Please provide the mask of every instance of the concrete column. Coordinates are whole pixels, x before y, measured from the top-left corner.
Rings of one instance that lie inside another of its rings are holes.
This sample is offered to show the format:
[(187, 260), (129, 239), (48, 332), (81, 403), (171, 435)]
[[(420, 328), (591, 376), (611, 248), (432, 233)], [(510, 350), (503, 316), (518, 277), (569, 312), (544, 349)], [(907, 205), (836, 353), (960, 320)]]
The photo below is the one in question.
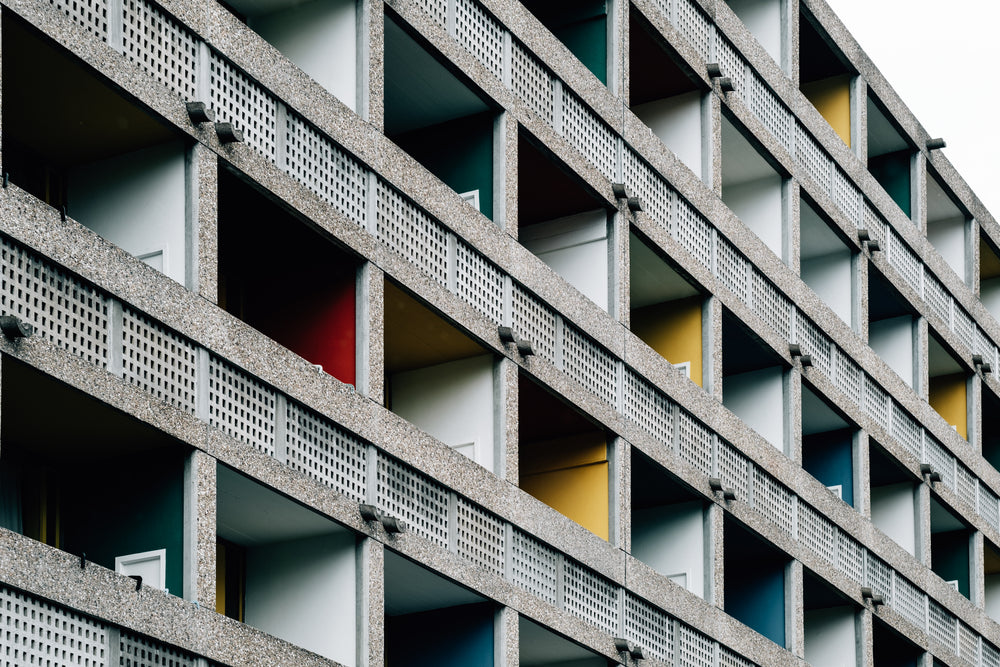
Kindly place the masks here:
[(505, 138), (503, 155), (494, 156), (504, 161), (503, 179), (503, 188), (495, 187), (495, 193), (502, 193), (504, 200), (504, 218), (501, 227), (514, 239), (518, 239), (518, 169), (519, 137), (518, 122), (512, 114), (504, 113), (501, 117), (503, 121), (503, 130)]
[(519, 612), (509, 607), (502, 607), (496, 611), (494, 626), (495, 631), (494, 644), (495, 648), (494, 663), (497, 667), (519, 667)]
[(871, 514), (870, 455), (870, 446), (868, 434), (864, 431), (859, 429), (853, 433), (852, 452), (853, 464), (852, 468), (854, 480), (853, 486), (854, 508), (862, 515), (870, 518)]
[(706, 579), (705, 584), (705, 597), (706, 601), (724, 610), (724, 510), (718, 503), (712, 503), (707, 506), (705, 513), (705, 533), (706, 537), (705, 562)]
[(967, 380), (967, 439), (970, 446), (977, 452), (982, 453), (982, 412), (980, 408), (982, 404), (983, 381), (978, 374), (972, 373)]
[(968, 260), (966, 269), (966, 279), (967, 283), (974, 292), (977, 298), (981, 298), (980, 284), (981, 278), (981, 264), (980, 239), (981, 233), (979, 221), (972, 218), (967, 227), (969, 236), (967, 246), (968, 247), (967, 254)]
[(850, 94), (851, 118), (851, 150), (863, 164), (867, 164), (867, 148), (868, 144), (867, 129), (867, 84), (861, 76), (854, 76), (851, 82)]
[(874, 656), (874, 626), (872, 612), (866, 608), (862, 608), (857, 612), (856, 623), (857, 661), (858, 667), (875, 667)]
[(717, 400), (721, 402), (723, 398), (722, 393), (722, 361), (723, 357), (722, 342), (722, 303), (717, 297), (711, 296), (705, 299), (702, 311), (703, 345), (703, 381), (704, 389)]
[(924, 317), (918, 315), (914, 322), (914, 363), (913, 368), (914, 390), (923, 400), (928, 400), (929, 392), (929, 371), (928, 367), (929, 335), (928, 323)]
[(370, 262), (364, 262), (357, 271), (356, 360), (356, 374), (357, 392), (380, 404), (385, 404), (384, 369), (384, 272)]
[(925, 154), (919, 151), (912, 154), (911, 161), (911, 218), (914, 224), (926, 235), (927, 229), (926, 201), (927, 183), (927, 167)]
[(799, 74), (799, 29), (800, 3), (795, 0), (781, 0), (782, 44), (782, 60), (781, 65), (784, 72), (788, 75), (794, 86), (798, 87), (800, 79)]
[(722, 197), (721, 180), (722, 162), (721, 98), (717, 95), (709, 93), (702, 98), (702, 137), (703, 141), (702, 152), (702, 180), (717, 196)]
[(852, 253), (851, 266), (852, 283), (851, 288), (852, 293), (851, 298), (852, 328), (864, 341), (868, 340), (869, 331), (868, 322), (869, 313), (868, 306), (868, 293), (870, 260), (862, 253)]
[(915, 535), (916, 559), (927, 567), (931, 567), (931, 532), (930, 509), (930, 487), (928, 483), (924, 482), (915, 486)]
[(195, 143), (187, 153), (186, 168), (187, 189), (185, 206), (186, 210), (185, 253), (187, 258), (185, 281), (187, 287), (212, 303), (218, 303), (219, 280), (218, 271), (218, 163), (216, 153), (200, 143)]
[(794, 461), (801, 463), (802, 459), (802, 370), (798, 367), (785, 371), (783, 380), (784, 388), (784, 408), (783, 412), (785, 421), (784, 434), (784, 453)]
[(970, 535), (969, 550), (969, 563), (970, 579), (969, 583), (970, 593), (970, 599), (974, 605), (981, 609), (985, 609), (985, 546), (983, 532), (975, 531)]
[(508, 181), (508, 172), (513, 171), (508, 158), (509, 148), (512, 142), (516, 147), (516, 121), (513, 133), (509, 130), (512, 120), (506, 111), (501, 111), (493, 121), (493, 221), (500, 229), (505, 229), (508, 212), (508, 187), (516, 187), (516, 182), (511, 186)]
[(795, 655), (801, 657), (805, 656), (804, 631), (804, 575), (802, 563), (793, 559), (786, 567), (785, 588), (786, 610), (785, 618), (786, 630), (786, 647)]
[(184, 474), (183, 527), (184, 533), (183, 598), (209, 609), (216, 609), (216, 547), (217, 527), (216, 510), (217, 504), (216, 459), (199, 450), (194, 450), (185, 462)]
[(357, 663), (359, 667), (377, 667), (385, 664), (386, 647), (384, 639), (385, 621), (384, 601), (385, 597), (384, 560), (384, 545), (373, 538), (363, 538), (357, 548), (357, 593), (358, 607), (357, 630), (358, 634), (357, 649)]
[(620, 437), (615, 437), (613, 441), (610, 453), (609, 507), (610, 511), (609, 541), (626, 552), (631, 552), (631, 518), (630, 514), (631, 502), (631, 443)]
[(631, 216), (623, 203), (619, 201), (619, 210), (615, 213), (609, 227), (608, 251), (609, 257), (609, 291), (608, 295), (609, 313), (627, 329), (629, 325), (630, 304), (629, 259), (629, 237), (631, 221)]
[(384, 7), (383, 2), (372, 0), (360, 0), (358, 8), (358, 89), (357, 94), (359, 115), (380, 131), (384, 130)]
[(782, 258), (786, 265), (795, 273), (801, 273), (801, 228), (800, 224), (801, 206), (801, 185), (793, 179), (786, 179), (783, 183), (782, 191), (783, 225), (782, 235), (783, 241)]
[(504, 356), (495, 365), (494, 376), (495, 424), (496, 474), (517, 487), (519, 479), (518, 461), (519, 457), (518, 438), (519, 413), (518, 404), (518, 365)]

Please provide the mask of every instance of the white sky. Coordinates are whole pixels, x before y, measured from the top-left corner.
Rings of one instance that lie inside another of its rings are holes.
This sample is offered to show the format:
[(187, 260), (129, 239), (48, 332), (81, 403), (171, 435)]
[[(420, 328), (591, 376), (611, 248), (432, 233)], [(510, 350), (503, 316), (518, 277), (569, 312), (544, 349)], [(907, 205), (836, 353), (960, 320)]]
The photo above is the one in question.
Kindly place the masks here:
[(945, 138), (947, 145), (943, 152), (995, 217), (1000, 216), (1000, 82), (997, 70), (1000, 59), (1000, 2), (996, 0), (826, 0), (830, 6), (930, 135)]

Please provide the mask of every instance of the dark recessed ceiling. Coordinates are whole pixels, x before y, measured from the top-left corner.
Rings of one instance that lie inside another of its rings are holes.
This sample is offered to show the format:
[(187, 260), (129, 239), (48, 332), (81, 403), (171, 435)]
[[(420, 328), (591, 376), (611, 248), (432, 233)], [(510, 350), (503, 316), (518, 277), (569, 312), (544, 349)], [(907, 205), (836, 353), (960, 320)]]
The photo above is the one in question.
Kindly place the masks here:
[(2, 108), (5, 144), (13, 135), (22, 144), (55, 166), (66, 167), (93, 161), (176, 139), (178, 135), (129, 98), (121, 91), (28, 27), (16, 20), (9, 12), (4, 14), (2, 35), (3, 53), (2, 73), (4, 94)]

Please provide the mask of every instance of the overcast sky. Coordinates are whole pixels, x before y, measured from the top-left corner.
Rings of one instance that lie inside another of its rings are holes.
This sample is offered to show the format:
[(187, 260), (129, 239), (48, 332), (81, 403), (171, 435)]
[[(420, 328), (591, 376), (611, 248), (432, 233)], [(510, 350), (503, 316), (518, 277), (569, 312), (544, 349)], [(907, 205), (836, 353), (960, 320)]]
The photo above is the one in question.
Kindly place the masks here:
[(1000, 82), (997, 71), (1000, 60), (1000, 0), (826, 0), (857, 41), (932, 137), (943, 137), (948, 143), (943, 152), (995, 217), (1000, 216), (1000, 113), (997, 106), (1000, 101)]

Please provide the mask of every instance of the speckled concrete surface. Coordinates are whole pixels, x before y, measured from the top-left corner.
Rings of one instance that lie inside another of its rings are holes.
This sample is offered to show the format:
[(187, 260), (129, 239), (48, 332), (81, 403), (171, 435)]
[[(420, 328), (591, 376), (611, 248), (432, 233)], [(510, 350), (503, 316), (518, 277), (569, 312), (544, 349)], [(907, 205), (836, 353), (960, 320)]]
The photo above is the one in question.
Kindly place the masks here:
[[(521, 359), (498, 341), (495, 324), (358, 228), (246, 145), (222, 146), (210, 130), (191, 126), (178, 99), (50, 7), (22, 0), (5, 0), (3, 4), (32, 22), (196, 142), (196, 266), (189, 282), (201, 299), (71, 221), (62, 225), (53, 211), (12, 186), (0, 196), (0, 228), (181, 333), (325, 415), (617, 583), (624, 584), (762, 664), (797, 664), (802, 651), (801, 617), (795, 615), (790, 654), (723, 615), (722, 516), (728, 511), (794, 558), (794, 604), (800, 604), (802, 565), (829, 579), (849, 600), (863, 604), (854, 584), (739, 500), (723, 505), (713, 497), (705, 476), (627, 421), (620, 411), (583, 389), (542, 358)], [(618, 356), (818, 510), (979, 632), (992, 629), (984, 614), (875, 529), (865, 517), (868, 498), (862, 493), (859, 513), (836, 501), (795, 463), (802, 455), (797, 435), (786, 458), (721, 406), (722, 308), (744, 321), (792, 374), (787, 417), (790, 433), (801, 433), (800, 378), (804, 378), (852, 421), (862, 426), (918, 477), (918, 462), (816, 370), (794, 366), (785, 341), (644, 214), (620, 214), (613, 251), (619, 271), (613, 316), (598, 308), (516, 242), (518, 127), (529, 133), (612, 208), (610, 182), (410, 0), (361, 3), (369, 59), (359, 116), (343, 105), (217, 4), (164, 0), (163, 5), (303, 117), (331, 136), (605, 348)], [(84, 390), (197, 448), (192, 460), (197, 496), (192, 518), (197, 527), (193, 595), (203, 608), (147, 591), (129, 597), (124, 583), (97, 568), (63, 574), (67, 556), (0, 530), (4, 580), (226, 663), (323, 664), (313, 655), (214, 615), (214, 461), (218, 459), (349, 526), (366, 538), (361, 553), (367, 665), (383, 661), (383, 543), (616, 660), (608, 635), (411, 535), (391, 537), (360, 522), (356, 504), (96, 368), (80, 363), (41, 340), (20, 344), (0, 343), (0, 350)], [(217, 169), (224, 164), (237, 169), (367, 261), (361, 279), (367, 346), (361, 354), (365, 377), (359, 390), (340, 384), (217, 308)], [(518, 368), (558, 394), (613, 433), (621, 435), (616, 472), (616, 544), (628, 550), (628, 456), (632, 446), (662, 463), (711, 503), (714, 606), (690, 595), (516, 488)], [(482, 3), (608, 125), (621, 135), (823, 331), (986, 483), (1000, 489), (1000, 475), (949, 429), (926, 402), (926, 364), (914, 393), (865, 344), (864, 323), (856, 334), (797, 278), (798, 235), (792, 231), (786, 266), (721, 203), (721, 114), (723, 109), (750, 134), (774, 163), (798, 180), (789, 189), (789, 220), (797, 220), (799, 189), (829, 213), (832, 223), (857, 249), (855, 228), (736, 96), (710, 89), (701, 58), (650, 1), (634, 2), (698, 77), (710, 108), (712, 153), (707, 180), (685, 167), (633, 115), (620, 113), (626, 82), (614, 96), (516, 1), (486, 0)], [(500, 476), (490, 474), (384, 409), (383, 278), (398, 280), (501, 357), (506, 463)], [(502, 226), (470, 211), (453, 192), (382, 136), (384, 7), (396, 12), (506, 112), (502, 118)], [(627, 230), (632, 223), (668, 253), (709, 294), (709, 393), (693, 391), (686, 379), (627, 331)], [(1000, 328), (924, 237), (926, 215), (919, 206), (915, 225), (903, 216), (854, 155), (843, 143), (795, 88), (798, 30), (791, 29), (791, 80), (774, 64), (722, 0), (706, 0), (700, 4), (763, 77), (947, 289), (996, 341)], [(802, 0), (918, 146), (927, 136), (821, 0)], [(982, 223), (986, 234), (1000, 240), (996, 224), (941, 154), (922, 151), (917, 160), (918, 195), (926, 192), (927, 162)], [(882, 255), (860, 254), (862, 296), (870, 263), (887, 274), (918, 313), (929, 312), (919, 295), (897, 279)], [(921, 319), (920, 354), (926, 358), (928, 326), (957, 351), (962, 343), (933, 316)], [(997, 544), (1000, 534), (978, 517), (970, 518), (979, 536), (973, 559), (981, 572), (983, 535)], [(503, 614), (508, 665), (516, 651), (516, 613)], [(935, 498), (968, 516), (964, 502), (937, 484)], [(912, 636), (908, 623), (882, 608), (888, 624)], [(919, 486), (925, 519), (932, 491), (926, 483)], [(929, 524), (922, 531), (922, 558), (929, 563)], [(866, 125), (863, 109), (855, 120), (863, 139)], [(865, 638), (871, 636), (871, 611), (862, 623)], [(627, 45), (627, 29), (622, 25), (616, 41)], [(976, 402), (983, 391), (977, 378), (972, 393)]]

